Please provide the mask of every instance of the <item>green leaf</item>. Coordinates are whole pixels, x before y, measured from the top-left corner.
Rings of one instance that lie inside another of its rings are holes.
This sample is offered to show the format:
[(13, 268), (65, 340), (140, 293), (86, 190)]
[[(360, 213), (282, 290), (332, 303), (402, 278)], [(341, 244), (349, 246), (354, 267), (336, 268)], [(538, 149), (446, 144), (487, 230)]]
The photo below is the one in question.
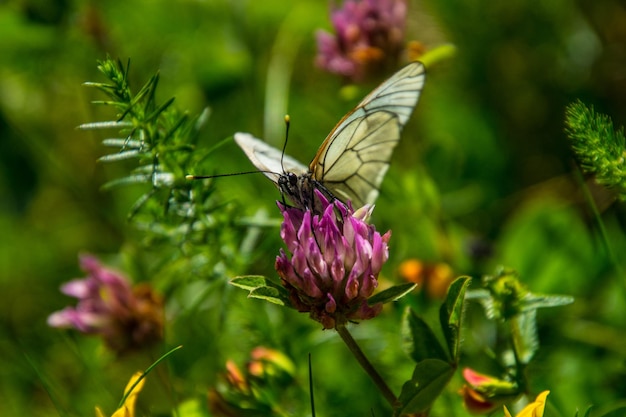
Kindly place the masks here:
[(406, 308), (402, 323), (402, 341), (405, 352), (417, 363), (427, 359), (439, 359), (443, 361), (448, 361), (449, 359), (444, 349), (429, 326), (411, 309)]
[(124, 160), (137, 158), (141, 154), (140, 150), (132, 149), (112, 154), (108, 154), (98, 158), (98, 161), (105, 162), (110, 162)]
[(390, 302), (395, 301), (401, 298), (413, 290), (417, 285), (413, 283), (409, 283), (405, 284), (394, 286), (374, 295), (367, 300), (368, 305), (371, 306), (380, 303), (384, 304)]
[(253, 275), (248, 276), (241, 276), (231, 279), (230, 284), (236, 287), (251, 291), (258, 287), (267, 286), (267, 279), (263, 276)]
[(440, 320), (442, 328), (448, 347), (449, 353), (454, 362), (458, 362), (459, 349), (460, 345), (460, 331), (463, 312), (463, 304), (466, 291), (471, 281), (470, 277), (460, 277), (450, 285), (446, 299), (440, 310)]
[[(142, 184), (150, 184), (154, 187), (165, 187), (174, 186), (175, 178), (172, 173), (164, 172), (154, 172), (156, 173), (134, 174), (121, 178), (109, 181), (102, 186), (103, 191), (119, 186)], [(149, 170), (152, 167), (145, 167)], [(136, 172), (140, 171), (138, 168)]]
[(491, 320), (494, 320), (498, 318), (500, 313), (496, 310), (494, 298), (488, 290), (481, 288), (467, 291), (465, 296), (465, 300), (471, 301), (475, 301), (479, 302), (482, 306), (484, 310), (486, 317)]
[[(154, 120), (169, 107), (176, 100), (173, 96), (172, 98), (171, 98), (161, 105), (149, 115), (146, 117), (146, 121), (150, 122)], [(179, 126), (186, 118), (186, 117), (180, 121)]]
[(269, 286), (262, 287), (256, 288), (250, 291), (249, 297), (252, 298), (262, 299), (269, 302), (280, 305), (286, 306), (290, 306), (290, 303), (288, 297), (285, 298), (277, 288)]
[(531, 310), (524, 313), (517, 315), (509, 320), (511, 331), (511, 333), (517, 357), (520, 363), (524, 364), (528, 364), (538, 349), (539, 347), (536, 322), (536, 310)]
[(120, 130), (126, 128), (132, 128), (133, 126), (132, 122), (124, 121), (107, 121), (103, 122), (95, 122), (82, 124), (77, 127), (77, 129), (82, 130), (94, 130), (115, 129)]
[(209, 417), (209, 415), (205, 405), (201, 399), (197, 398), (193, 398), (182, 401), (178, 406), (177, 404), (175, 413), (171, 414), (188, 417)]
[(112, 180), (101, 186), (102, 190), (109, 190), (116, 187), (120, 186), (142, 184), (149, 184), (152, 176), (145, 174), (139, 175), (129, 175), (129, 176)]
[(566, 295), (551, 295), (535, 294), (531, 293), (524, 297), (522, 301), (521, 311), (526, 311), (535, 310), (539, 308), (546, 308), (562, 306), (570, 304), (574, 302), (574, 297)]
[(126, 138), (109, 138), (101, 140), (103, 145), (109, 147), (116, 147), (128, 149), (146, 149), (147, 145), (138, 140), (133, 140)]
[(411, 380), (404, 383), (399, 399), (400, 405), (395, 411), (396, 416), (404, 414), (424, 412), (430, 408), (435, 400), (441, 393), (450, 380), (456, 369), (446, 362), (436, 359), (428, 359), (418, 363), (415, 368)]
[(283, 287), (262, 276), (241, 276), (233, 278), (230, 282), (233, 286), (249, 291), (249, 297), (252, 298), (262, 299), (275, 304), (292, 307), (289, 297), (288, 291)]
[[(584, 416), (582, 417), (589, 417), (591, 413), (591, 411), (593, 408), (593, 406), (589, 406), (585, 412)], [(576, 414), (577, 416), (578, 414), (578, 410)]]

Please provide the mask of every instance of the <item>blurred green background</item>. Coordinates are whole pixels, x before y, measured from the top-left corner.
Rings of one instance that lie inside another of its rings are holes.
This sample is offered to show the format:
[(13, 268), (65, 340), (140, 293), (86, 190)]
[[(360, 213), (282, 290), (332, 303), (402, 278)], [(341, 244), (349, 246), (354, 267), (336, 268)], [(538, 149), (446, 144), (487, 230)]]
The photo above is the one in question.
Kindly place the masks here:
[[(176, 96), (175, 106), (196, 115), (208, 106), (212, 112), (198, 145), (209, 147), (238, 131), (248, 131), (279, 147), (284, 137), (283, 113), (290, 112), (292, 125), (287, 153), (308, 162), (329, 130), (372, 86), (362, 86), (354, 99), (344, 99), (341, 79), (314, 67), (316, 28), (330, 29), (327, 2), (316, 0), (266, 1), (165, 1), (7, 0), (0, 2), (0, 340), (0, 416), (92, 415), (95, 404), (112, 411), (131, 372), (148, 367), (153, 357), (114, 358), (96, 339), (47, 327), (46, 316), (73, 301), (59, 293), (59, 284), (80, 275), (76, 256), (83, 251), (93, 252), (139, 281), (152, 279), (153, 254), (139, 243), (142, 234), (125, 220), (130, 207), (143, 190), (134, 187), (103, 192), (100, 185), (127, 172), (130, 165), (95, 163), (106, 151), (99, 143), (107, 134), (77, 131), (77, 124), (115, 118), (112, 109), (90, 105), (99, 93), (80, 85), (86, 81), (103, 81), (95, 62), (108, 56), (131, 61), (130, 81), (136, 90), (156, 71), (160, 70), (159, 100)], [(423, 1), (409, 1), (408, 37), (430, 48), (453, 43), (456, 55), (429, 68), (426, 86), (384, 182), (374, 217), (378, 230), (393, 229), (391, 256), (385, 277), (396, 281), (399, 262), (409, 258), (449, 263), (456, 273), (480, 277), (502, 263), (517, 270), (531, 291), (575, 295), (574, 305), (539, 313), (541, 349), (529, 372), (533, 391), (551, 389), (550, 402), (567, 417), (593, 403), (603, 411), (626, 399), (625, 277), (619, 275), (598, 234), (598, 224), (585, 200), (563, 125), (565, 105), (578, 98), (611, 116), (617, 127), (626, 124), (626, 6), (620, 1)], [(222, 280), (213, 280), (191, 310), (168, 300), (168, 346), (185, 345), (159, 377), (151, 377), (140, 402), (141, 415), (168, 415), (173, 405), (195, 397), (201, 404), (228, 357), (243, 363), (251, 347), (262, 344), (287, 352), (298, 365), (299, 382), (306, 393), (306, 354), (312, 351), (320, 415), (385, 415), (389, 411), (335, 336), (296, 314), (246, 298), (243, 292), (229, 290)], [(385, 318), (360, 325), (355, 331), (397, 391), (413, 367), (400, 351), (397, 321), (402, 307), (390, 307)], [(274, 202), (280, 196), (262, 174), (220, 179), (215, 186), (245, 216), (264, 208), (272, 219), (279, 217)], [(590, 181), (612, 249), (623, 269), (626, 246), (624, 205)], [(268, 228), (245, 269), (225, 274), (270, 273), (280, 244), (276, 228)], [(231, 141), (212, 153), (210, 175), (252, 170), (252, 165)], [(458, 377), (438, 404), (433, 415), (465, 415), (456, 392), (462, 383)], [(485, 355), (472, 347), (482, 334), (470, 313), (466, 363), (479, 370)], [(423, 300), (420, 312), (435, 320), (436, 301)], [(199, 281), (180, 276), (188, 298)], [(477, 244), (491, 249), (490, 257), (476, 259)], [(307, 411), (308, 397), (298, 399)]]

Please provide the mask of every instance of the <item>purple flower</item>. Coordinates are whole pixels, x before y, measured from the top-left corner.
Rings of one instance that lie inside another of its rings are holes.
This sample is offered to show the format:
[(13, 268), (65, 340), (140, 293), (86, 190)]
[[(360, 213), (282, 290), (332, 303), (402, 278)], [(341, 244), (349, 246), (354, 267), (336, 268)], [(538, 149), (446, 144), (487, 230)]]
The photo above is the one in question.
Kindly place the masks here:
[(371, 296), (378, 284), (377, 278), (384, 263), (388, 258), (388, 250), (387, 243), (390, 237), (390, 231), (381, 236), (372, 225), (367, 224), (365, 220), (371, 213), (372, 208), (368, 205), (356, 212), (336, 199), (332, 204), (316, 189), (316, 193), (322, 206), (322, 214), (315, 214), (309, 210), (303, 211), (297, 208), (288, 208), (279, 203), (284, 219), (281, 229), (281, 236), (291, 254), (291, 258), (281, 249), (275, 267), (285, 288), (289, 291), (292, 305), (301, 312), (310, 312), (310, 316), (328, 329), (344, 324), (350, 320), (361, 320), (373, 318), (382, 311), (382, 304), (368, 306), (367, 299)]
[(406, 0), (346, 0), (341, 8), (337, 8), (331, 12), (331, 19), (336, 35), (321, 30), (317, 32), (318, 54), (316, 58), (316, 65), (330, 72), (342, 75), (357, 81), (377, 72), (396, 67), (403, 48), (407, 10)]
[(133, 348), (137, 348), (162, 339), (163, 323), (163, 302), (148, 285), (132, 286), (126, 278), (117, 272), (102, 266), (96, 257), (89, 255), (80, 255), (80, 268), (87, 273), (87, 277), (70, 281), (61, 287), (62, 292), (79, 300), (76, 307), (67, 307), (50, 315), (47, 320), (49, 326), (63, 328), (73, 328), (83, 333), (101, 335), (109, 347), (120, 353)]

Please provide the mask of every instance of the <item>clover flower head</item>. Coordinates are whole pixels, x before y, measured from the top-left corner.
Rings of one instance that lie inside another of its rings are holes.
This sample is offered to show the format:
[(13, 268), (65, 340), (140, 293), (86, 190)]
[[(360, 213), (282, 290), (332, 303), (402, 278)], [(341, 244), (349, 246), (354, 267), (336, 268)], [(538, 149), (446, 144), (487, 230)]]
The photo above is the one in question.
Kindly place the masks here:
[(377, 71), (387, 67), (396, 65), (403, 47), (407, 10), (406, 0), (346, 0), (342, 6), (331, 11), (331, 18), (335, 34), (321, 30), (317, 32), (318, 55), (315, 60), (318, 66), (330, 72), (342, 75), (354, 80), (360, 80)]
[(73, 328), (85, 334), (93, 334), (102, 336), (109, 347), (119, 353), (144, 346), (162, 339), (163, 323), (163, 307), (161, 298), (147, 285), (132, 286), (126, 277), (115, 271), (104, 267), (96, 257), (89, 255), (81, 255), (80, 260), (81, 269), (87, 273), (87, 277), (70, 281), (61, 287), (62, 292), (79, 300), (76, 307), (67, 307), (60, 311), (55, 312), (48, 317), (48, 326), (62, 328)]
[(275, 265), (282, 283), (289, 292), (292, 305), (301, 312), (309, 312), (313, 319), (320, 322), (326, 330), (341, 325), (351, 320), (363, 320), (373, 318), (381, 312), (382, 304), (368, 305), (367, 300), (377, 287), (379, 274), (383, 265), (388, 258), (388, 244), (390, 231), (383, 235), (376, 231), (374, 226), (365, 222), (372, 209), (369, 205), (354, 212), (350, 204), (346, 205), (337, 200), (331, 203), (316, 189), (316, 194), (322, 206), (321, 214), (315, 214), (313, 211), (287, 207), (279, 203), (284, 219), (281, 229), (281, 235), (291, 256), (281, 249)]

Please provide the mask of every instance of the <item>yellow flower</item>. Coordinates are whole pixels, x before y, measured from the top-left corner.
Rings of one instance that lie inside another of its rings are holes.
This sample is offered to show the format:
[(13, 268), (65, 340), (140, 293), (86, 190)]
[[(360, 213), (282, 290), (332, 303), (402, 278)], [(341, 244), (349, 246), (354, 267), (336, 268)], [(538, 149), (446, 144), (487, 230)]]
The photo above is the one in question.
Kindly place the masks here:
[[(544, 391), (538, 395), (534, 402), (531, 403), (524, 407), (516, 417), (543, 417), (545, 407), (546, 399), (550, 391)], [(512, 417), (505, 405), (504, 409), (505, 417)]]
[[(133, 386), (142, 376), (144, 372), (136, 372), (131, 378), (124, 391), (124, 395), (128, 393), (122, 406), (115, 411), (112, 417), (135, 417), (135, 405), (137, 398), (137, 396), (144, 386), (145, 378), (142, 378), (129, 394), (128, 392)], [(96, 417), (105, 417), (104, 413), (96, 406)]]

